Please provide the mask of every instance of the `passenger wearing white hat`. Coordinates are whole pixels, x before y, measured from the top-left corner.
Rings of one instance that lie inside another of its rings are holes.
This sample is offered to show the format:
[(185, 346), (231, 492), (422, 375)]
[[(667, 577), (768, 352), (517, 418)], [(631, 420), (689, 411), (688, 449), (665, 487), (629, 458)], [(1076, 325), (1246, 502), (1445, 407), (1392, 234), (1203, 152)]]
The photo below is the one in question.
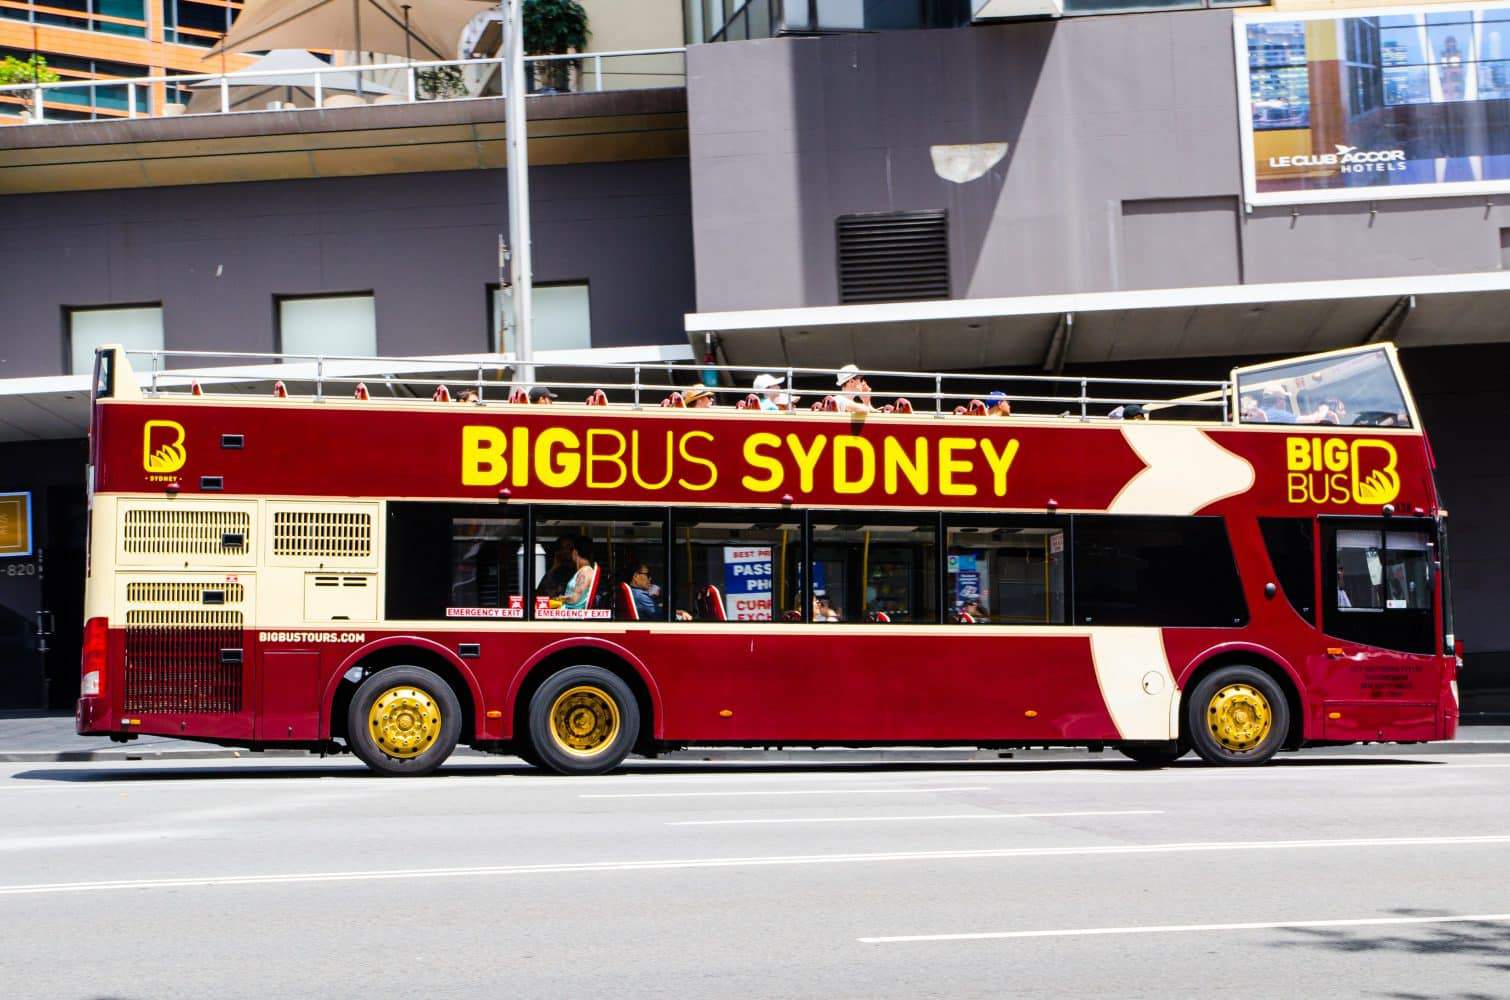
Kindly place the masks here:
[(763, 373), (755, 377), (751, 386), (759, 395), (759, 403), (761, 411), (785, 411), (793, 408), (798, 397), (795, 393), (776, 391), (784, 385), (784, 377)]
[(871, 412), (874, 408), (871, 404), (871, 388), (862, 373), (855, 364), (847, 364), (836, 373), (836, 384), (842, 391), (834, 396), (839, 412)]

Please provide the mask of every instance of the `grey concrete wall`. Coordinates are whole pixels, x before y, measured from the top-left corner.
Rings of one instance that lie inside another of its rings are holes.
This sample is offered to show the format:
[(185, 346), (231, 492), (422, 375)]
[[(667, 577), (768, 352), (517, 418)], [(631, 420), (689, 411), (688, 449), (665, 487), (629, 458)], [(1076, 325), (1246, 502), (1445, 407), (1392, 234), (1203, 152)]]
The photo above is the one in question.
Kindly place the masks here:
[[(59, 373), (64, 365), (64, 311), (67, 307), (161, 301), (169, 349), (274, 350), (274, 295), (362, 291), (375, 292), (378, 352), (393, 355), (487, 350), (487, 284), (497, 281), (497, 237), (507, 226), (505, 174), (499, 170), (0, 197), (5, 232), (0, 261), (0, 378)], [(682, 316), (694, 308), (689, 183), (685, 159), (540, 167), (531, 172), (536, 281), (589, 281), (594, 346), (683, 343)]]
[[(1499, 269), (1501, 226), (1510, 225), (1510, 208), (1490, 207), (1480, 198), (1378, 202), (1376, 215), (1367, 203), (1242, 211), (1238, 117), (1230, 10), (1079, 18), (943, 30), (767, 40), (693, 47), (689, 52), (689, 111), (699, 311), (806, 306), (837, 303), (834, 218), (853, 212), (940, 209), (949, 211), (954, 297), (982, 297), (1203, 284), (1302, 280)], [(935, 175), (929, 153), (931, 144), (1009, 142), (1007, 158), (981, 178), (959, 186)], [(1197, 240), (1209, 250), (1193, 262), (1188, 247)], [(1235, 219), (1219, 219), (1220, 205), (1236, 206)]]

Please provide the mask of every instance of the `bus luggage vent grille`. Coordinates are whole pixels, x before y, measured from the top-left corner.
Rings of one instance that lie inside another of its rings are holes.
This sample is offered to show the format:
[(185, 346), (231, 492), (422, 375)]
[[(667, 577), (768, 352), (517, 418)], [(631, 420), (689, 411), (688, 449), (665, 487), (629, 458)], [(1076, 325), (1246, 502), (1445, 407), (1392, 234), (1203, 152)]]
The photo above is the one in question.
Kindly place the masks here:
[(372, 515), (363, 512), (300, 511), (279, 511), (274, 513), (273, 528), (274, 554), (278, 556), (349, 558), (367, 558), (372, 552)]
[(209, 555), (247, 552), (252, 519), (246, 511), (187, 508), (183, 509), (128, 509), (124, 517), (124, 552), (135, 554), (176, 555)]
[(235, 713), (242, 709), (242, 614), (238, 611), (183, 610), (165, 611), (127, 611), (124, 712)]
[(215, 583), (159, 582), (133, 582), (127, 585), (126, 600), (132, 604), (240, 604), (244, 599), (244, 586), (239, 583)]

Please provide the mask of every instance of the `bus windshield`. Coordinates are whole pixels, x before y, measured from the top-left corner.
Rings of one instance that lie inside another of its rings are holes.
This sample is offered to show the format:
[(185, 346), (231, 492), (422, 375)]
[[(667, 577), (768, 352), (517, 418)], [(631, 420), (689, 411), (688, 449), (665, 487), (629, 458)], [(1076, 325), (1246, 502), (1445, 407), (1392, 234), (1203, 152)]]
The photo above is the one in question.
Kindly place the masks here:
[(1328, 356), (1238, 372), (1240, 419), (1246, 423), (1270, 422), (1392, 427), (1412, 426), (1403, 394), (1383, 348), (1363, 352)]

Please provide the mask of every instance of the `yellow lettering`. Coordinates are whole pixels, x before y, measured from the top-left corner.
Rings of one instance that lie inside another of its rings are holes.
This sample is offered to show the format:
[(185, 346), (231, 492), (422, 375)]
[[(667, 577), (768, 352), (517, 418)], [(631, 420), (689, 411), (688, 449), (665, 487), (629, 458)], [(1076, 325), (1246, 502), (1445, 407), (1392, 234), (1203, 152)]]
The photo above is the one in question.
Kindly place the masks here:
[[(1288, 476), (1288, 502), (1297, 504), (1307, 502), (1309, 493), (1308, 486), (1308, 475), (1304, 472), (1290, 472)], [(1301, 439), (1291, 439), (1292, 441)]]
[(760, 449), (779, 447), (780, 439), (777, 435), (765, 432), (757, 432), (746, 438), (743, 449), (746, 465), (765, 471), (767, 475), (762, 479), (748, 474), (742, 477), (742, 484), (746, 489), (756, 492), (773, 492), (781, 487), (783, 476), (783, 468), (779, 459), (774, 456), (762, 453)]
[(1325, 468), (1331, 472), (1340, 472), (1347, 469), (1349, 461), (1347, 444), (1343, 439), (1333, 438), (1325, 441), (1322, 446), (1323, 458)]
[(1304, 438), (1291, 437), (1287, 439), (1287, 468), (1292, 471), (1306, 471), (1311, 468), (1310, 441)]
[(504, 433), (499, 428), (483, 425), (467, 425), (462, 428), (462, 484), (473, 486), (492, 486), (503, 482), (508, 469), (504, 454), (506, 441)]
[(956, 451), (967, 451), (975, 448), (976, 440), (965, 438), (946, 437), (939, 440), (939, 489), (942, 494), (950, 496), (974, 496), (977, 492), (976, 485), (956, 481), (956, 477), (968, 476), (974, 470), (974, 464), (969, 460), (954, 457)]
[[(842, 436), (835, 439), (833, 456), (834, 470), (834, 489), (837, 494), (858, 494), (866, 492), (875, 484), (875, 452), (869, 441), (859, 437)], [(849, 456), (852, 452), (858, 454), (860, 468), (858, 476), (851, 477)]]
[(1019, 441), (1014, 438), (1009, 440), (1000, 453), (996, 451), (995, 445), (988, 439), (982, 439), (980, 443), (988, 464), (993, 472), (995, 493), (999, 498), (1007, 494), (1007, 478), (1009, 469), (1019, 450)]
[(702, 431), (691, 431), (684, 435), (679, 442), (678, 450), (682, 458), (691, 463), (705, 466), (708, 470), (708, 478), (706, 482), (695, 486), (684, 478), (678, 478), (678, 484), (685, 489), (696, 491), (701, 491), (709, 489), (716, 484), (717, 476), (717, 467), (713, 462), (705, 458), (693, 455), (688, 452), (688, 441), (693, 438), (703, 438), (710, 442), (714, 439), (710, 433)]
[(928, 452), (926, 439), (920, 437), (915, 440), (913, 453), (910, 457), (896, 438), (888, 436), (883, 440), (883, 483), (885, 492), (889, 495), (894, 495), (898, 492), (899, 474), (905, 477), (914, 492), (921, 496), (928, 495)]
[(513, 470), (512, 485), (518, 487), (528, 486), (529, 463), (528, 458), (528, 446), (529, 429), (524, 426), (516, 426), (513, 430), (513, 452), (516, 457)]
[[(534, 463), (536, 477), (543, 485), (554, 488), (564, 488), (573, 484), (581, 472), (581, 456), (577, 452), (580, 442), (576, 434), (566, 428), (552, 427), (544, 430), (537, 436)], [(554, 450), (558, 445), (561, 449), (559, 453)]]
[(636, 430), (631, 432), (631, 470), (635, 483), (642, 488), (653, 491), (662, 489), (669, 484), (673, 473), (673, 436), (671, 431), (667, 431), (665, 435), (666, 448), (665, 453), (664, 477), (658, 482), (650, 483), (641, 478), (640, 469), (640, 432)]
[(813, 491), (815, 466), (827, 443), (827, 438), (819, 435), (808, 450), (804, 448), (800, 439), (796, 434), (790, 433), (786, 437), (787, 444), (797, 462), (799, 470), (799, 487), (804, 494)]
[[(627, 446), (625, 439), (619, 432), (609, 429), (589, 429), (587, 433), (587, 486), (591, 489), (613, 489), (623, 485), (628, 477), (628, 472), (623, 459)], [(617, 478), (610, 482), (596, 480), (594, 474), (596, 466), (603, 463), (611, 463), (617, 467)], [(600, 454), (594, 445), (596, 440), (608, 438), (617, 444), (617, 448), (610, 454)]]

